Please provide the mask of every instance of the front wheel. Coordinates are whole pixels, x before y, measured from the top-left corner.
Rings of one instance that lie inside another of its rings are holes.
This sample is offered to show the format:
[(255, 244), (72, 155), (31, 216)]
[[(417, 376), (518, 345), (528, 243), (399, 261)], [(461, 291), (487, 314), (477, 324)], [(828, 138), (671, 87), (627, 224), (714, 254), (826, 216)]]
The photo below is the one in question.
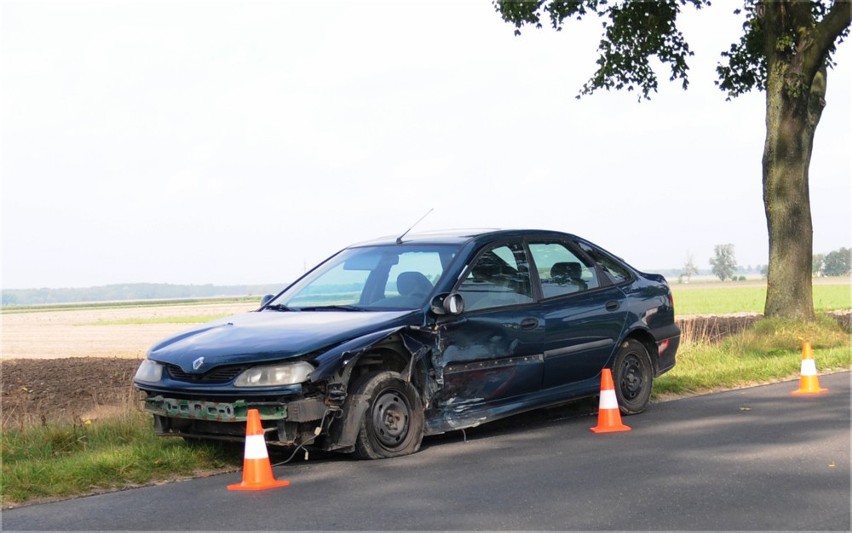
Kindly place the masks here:
[(621, 346), (615, 358), (612, 370), (616, 395), (621, 413), (627, 415), (640, 413), (645, 410), (649, 402), (651, 394), (653, 381), (653, 370), (649, 354), (645, 346), (640, 342), (634, 339), (627, 339)]
[(354, 387), (354, 393), (369, 397), (369, 406), (360, 423), (359, 430), (355, 445), (355, 455), (363, 459), (379, 459), (406, 455), (416, 452), (420, 447), (424, 430), (424, 413), (419, 394), (412, 384), (403, 380), (398, 372), (385, 371), (375, 374), (368, 375), (358, 380)]

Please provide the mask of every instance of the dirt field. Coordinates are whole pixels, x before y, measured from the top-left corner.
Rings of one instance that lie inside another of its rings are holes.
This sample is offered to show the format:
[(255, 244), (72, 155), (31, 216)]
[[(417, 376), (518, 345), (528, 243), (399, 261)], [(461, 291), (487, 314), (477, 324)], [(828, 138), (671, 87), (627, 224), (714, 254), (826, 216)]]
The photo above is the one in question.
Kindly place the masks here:
[(149, 347), (161, 339), (192, 327), (187, 323), (115, 324), (116, 321), (140, 322), (167, 317), (207, 316), (235, 314), (252, 310), (256, 305), (213, 304), (205, 305), (73, 310), (1, 314), (0, 319), (0, 405), (2, 409), (2, 427), (16, 427), (27, 424), (55, 421), (83, 421), (111, 414), (134, 403), (137, 396), (131, 385), (132, 376)]

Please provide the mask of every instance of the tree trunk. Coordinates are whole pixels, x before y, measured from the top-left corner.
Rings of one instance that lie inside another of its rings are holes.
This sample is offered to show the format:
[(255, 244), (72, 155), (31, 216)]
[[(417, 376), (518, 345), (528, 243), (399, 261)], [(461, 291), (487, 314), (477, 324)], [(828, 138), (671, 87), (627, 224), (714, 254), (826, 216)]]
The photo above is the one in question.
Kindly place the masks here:
[(801, 73), (778, 61), (767, 71), (767, 99), (766, 122), (767, 132), (763, 158), (763, 179), (764, 201), (769, 237), (769, 256), (767, 290), (764, 314), (768, 317), (779, 317), (809, 321), (815, 319), (812, 292), (812, 254), (813, 232), (809, 196), (809, 169), (815, 130), (825, 103), (825, 69), (819, 70), (813, 80), (802, 80)]

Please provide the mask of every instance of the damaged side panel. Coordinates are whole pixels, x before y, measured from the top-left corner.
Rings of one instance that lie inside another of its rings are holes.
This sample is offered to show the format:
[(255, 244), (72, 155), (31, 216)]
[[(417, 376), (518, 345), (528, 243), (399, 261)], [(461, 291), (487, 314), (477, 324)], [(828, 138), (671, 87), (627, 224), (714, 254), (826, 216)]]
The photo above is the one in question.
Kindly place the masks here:
[(427, 435), (478, 425), (500, 414), (490, 412), (493, 407), (513, 397), (534, 394), (541, 389), (543, 370), (543, 322), (533, 310), (527, 314), (519, 313), (517, 308), (503, 308), (469, 314), (449, 320), (439, 325), (431, 360), (438, 389), (426, 414)]
[[(543, 329), (536, 320), (535, 327), (523, 329), (515, 311), (503, 309), (448, 321), (432, 329), (400, 328), (377, 335), (368, 342), (359, 342), (357, 348), (350, 346), (347, 352), (335, 351), (343, 361), (336, 373), (327, 372), (329, 389), (351, 383), (353, 371), (363, 362), (361, 358), (391, 345), (406, 358), (405, 366), (398, 369), (404, 379), (414, 384), (420, 393), (425, 411), (427, 435), (471, 427), (524, 410), (527, 403), (531, 409), (538, 405), (535, 395), (541, 389), (544, 360), (542, 350)], [(369, 407), (368, 398), (347, 395), (340, 418), (330, 428), (332, 449), (349, 449), (355, 442), (361, 418)], [(519, 405), (515, 400), (519, 395), (528, 398)]]

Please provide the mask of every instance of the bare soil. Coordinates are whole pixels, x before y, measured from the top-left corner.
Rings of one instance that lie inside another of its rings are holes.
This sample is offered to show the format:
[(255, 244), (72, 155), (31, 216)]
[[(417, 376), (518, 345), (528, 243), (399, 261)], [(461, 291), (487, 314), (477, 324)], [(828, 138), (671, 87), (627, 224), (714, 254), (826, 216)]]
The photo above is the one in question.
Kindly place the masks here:
[[(53, 422), (83, 422), (126, 410), (129, 406), (138, 405), (139, 396), (131, 384), (134, 373), (150, 346), (163, 338), (191, 328), (194, 324), (180, 323), (181, 317), (228, 315), (253, 310), (256, 304), (213, 304), (201, 305), (44, 311), (23, 313), (3, 313), (0, 317), (0, 403), (3, 429)], [(178, 323), (143, 323), (152, 320), (161, 320), (172, 316)], [(138, 323), (116, 323), (121, 321)]]
[(83, 422), (124, 411), (128, 406), (136, 405), (137, 394), (130, 383), (139, 363), (138, 359), (75, 357), (56, 359), (20, 359), (0, 361), (0, 371), (2, 375), (2, 388), (0, 392), (0, 402), (2, 406), (2, 428), (17, 428), (51, 422)]
[[(149, 347), (161, 339), (192, 327), (185, 323), (144, 324), (114, 324), (115, 321), (144, 321), (153, 318), (236, 314), (252, 310), (254, 305), (215, 304), (211, 305), (169, 306), (146, 308), (68, 310), (27, 313), (5, 313), (0, 316), (0, 347), (0, 405), (3, 429), (53, 422), (83, 422), (126, 410), (129, 406), (138, 405), (139, 396), (131, 384), (132, 377)], [(758, 319), (759, 315), (748, 314), (727, 316), (685, 317), (678, 321), (686, 334), (719, 338), (741, 331)], [(840, 320), (848, 329), (851, 316), (847, 311)]]

